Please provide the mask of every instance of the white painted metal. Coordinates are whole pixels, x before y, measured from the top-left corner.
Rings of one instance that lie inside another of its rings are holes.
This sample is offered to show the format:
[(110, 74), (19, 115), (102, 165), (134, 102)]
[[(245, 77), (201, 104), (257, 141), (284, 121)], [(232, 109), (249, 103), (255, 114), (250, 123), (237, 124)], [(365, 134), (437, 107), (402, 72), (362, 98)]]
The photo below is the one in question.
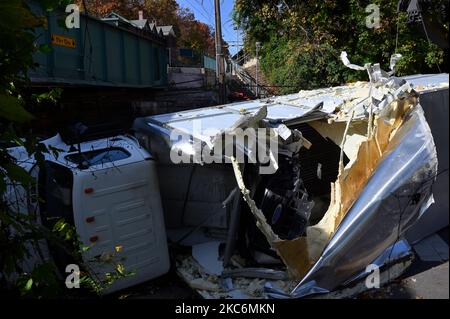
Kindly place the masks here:
[[(72, 199), (74, 221), (77, 232), (84, 245), (92, 247), (84, 253), (83, 258), (90, 268), (91, 273), (102, 279), (107, 272), (114, 272), (114, 265), (120, 262), (125, 266), (125, 272), (136, 272), (132, 276), (118, 280), (105, 291), (108, 293), (138, 284), (167, 273), (170, 266), (165, 227), (155, 162), (149, 153), (140, 147), (134, 138), (126, 136), (119, 136), (81, 143), (81, 152), (116, 149), (124, 150), (128, 157), (113, 161), (106, 160), (86, 168), (80, 168), (78, 163), (70, 161), (70, 155), (78, 154), (57, 135), (42, 143), (59, 149), (59, 155), (46, 154), (46, 160), (59, 164), (69, 169), (73, 176)], [(16, 158), (21, 159), (25, 156), (19, 147), (10, 151)], [(24, 163), (23, 167), (30, 170), (35, 160), (30, 159)], [(93, 192), (84, 192), (89, 187)]]
[[(166, 235), (154, 162), (149, 160), (98, 170), (94, 172), (78, 172), (74, 177), (73, 197), (75, 224), (82, 241), (87, 245), (92, 245), (91, 238), (99, 238), (87, 252), (85, 258), (89, 260), (109, 253), (114, 256), (113, 260), (117, 262), (124, 258), (125, 271), (134, 271), (136, 275), (117, 281), (108, 291), (117, 290), (137, 284), (164, 274), (169, 270), (169, 261)], [(100, 276), (112, 270), (112, 266), (102, 263), (94, 265), (93, 270)], [(90, 194), (83, 193), (86, 188), (91, 188), (95, 191)], [(88, 217), (94, 217), (95, 221), (91, 223), (85, 222)]]
[[(77, 231), (83, 243), (92, 246), (85, 254), (84, 258), (91, 263), (93, 271), (101, 278), (104, 274), (113, 270), (113, 264), (123, 260), (126, 272), (132, 271), (136, 273), (132, 276), (116, 281), (106, 292), (111, 292), (138, 284), (166, 273), (170, 268), (166, 235), (155, 164), (150, 155), (138, 146), (135, 141), (126, 137), (119, 137), (86, 143), (82, 146), (82, 150), (88, 150), (92, 149), (89, 144), (95, 144), (95, 150), (113, 146), (126, 150), (131, 157), (114, 162), (93, 166), (86, 170), (72, 168), (74, 180), (73, 191), (73, 203), (74, 219)], [(104, 258), (108, 253), (113, 257), (113, 263), (109, 265), (103, 262), (97, 263), (92, 260)], [(86, 220), (90, 217), (95, 217), (94, 221), (89, 224)], [(93, 189), (92, 193), (84, 193), (87, 188)], [(95, 243), (90, 242), (95, 239)]]

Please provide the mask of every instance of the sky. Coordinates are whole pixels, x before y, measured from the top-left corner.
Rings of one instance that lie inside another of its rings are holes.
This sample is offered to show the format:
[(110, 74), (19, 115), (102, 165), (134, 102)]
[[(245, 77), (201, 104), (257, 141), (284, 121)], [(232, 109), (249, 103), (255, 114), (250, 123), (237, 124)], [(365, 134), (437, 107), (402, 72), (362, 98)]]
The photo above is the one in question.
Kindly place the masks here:
[[(235, 27), (232, 20), (232, 13), (234, 2), (233, 0), (220, 0), (221, 8), (222, 32), (224, 40), (229, 43), (230, 47), (229, 49), (232, 54), (236, 53), (240, 47), (232, 46), (238, 44), (242, 45), (242, 40), (241, 31), (234, 30)], [(188, 8), (194, 13), (196, 19), (209, 25), (214, 29), (214, 0), (177, 0), (177, 1), (181, 7)], [(240, 41), (237, 44), (236, 41)]]

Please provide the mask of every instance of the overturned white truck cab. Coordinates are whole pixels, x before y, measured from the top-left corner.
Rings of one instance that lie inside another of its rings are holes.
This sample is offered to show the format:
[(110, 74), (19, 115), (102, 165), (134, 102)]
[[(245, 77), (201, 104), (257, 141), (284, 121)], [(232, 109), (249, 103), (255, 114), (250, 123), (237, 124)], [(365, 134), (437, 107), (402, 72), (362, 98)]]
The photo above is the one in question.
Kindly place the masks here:
[[(25, 150), (21, 147), (11, 148), (10, 153), (38, 179), (36, 190), (41, 200), (34, 203), (17, 197), (17, 187), (9, 187), (10, 208), (24, 213), (39, 212), (41, 223), (51, 229), (54, 224), (62, 218), (75, 227), (82, 243), (88, 248), (83, 257), (93, 276), (104, 281), (105, 274), (112, 271), (116, 263), (122, 262), (126, 270), (136, 274), (123, 280), (117, 280), (105, 292), (111, 292), (128, 287), (167, 273), (170, 266), (167, 242), (156, 172), (156, 164), (151, 155), (138, 144), (135, 138), (129, 135), (121, 135), (89, 141), (72, 143), (71, 139), (64, 141), (59, 134), (41, 143), (59, 150), (56, 154), (46, 154), (45, 167), (40, 167), (34, 159), (28, 158)], [(71, 257), (49, 243), (50, 248), (43, 249), (47, 254), (44, 258), (52, 257), (63, 272), (67, 265), (73, 262)], [(40, 262), (36, 255), (36, 260), (29, 260), (24, 269), (32, 269), (32, 262)]]
[[(39, 193), (46, 203), (40, 207), (42, 222), (51, 217), (64, 217), (73, 223), (82, 241), (92, 247), (85, 255), (86, 262), (111, 252), (123, 258), (126, 269), (136, 271), (134, 276), (118, 280), (108, 291), (116, 291), (159, 276), (169, 271), (169, 249), (173, 257), (172, 262), (179, 275), (205, 298), (297, 298), (314, 295), (331, 296), (350, 296), (360, 291), (358, 284), (376, 267), (380, 267), (382, 283), (396, 278), (411, 263), (412, 253), (405, 236), (408, 229), (420, 223), (433, 201), (432, 187), (438, 172), (438, 157), (432, 134), (420, 103), (427, 94), (444, 94), (447, 99), (430, 99), (448, 105), (448, 74), (419, 76), (401, 78), (389, 77), (374, 65), (369, 71), (371, 81), (271, 98), (135, 119), (132, 136), (122, 135), (83, 142), (63, 141), (60, 136), (43, 142), (62, 150), (58, 156), (48, 155), (45, 172), (34, 174), (41, 179)], [(99, 275), (108, 270), (107, 266), (93, 266), (92, 271)], [(20, 149), (10, 149), (15, 158), (26, 157)]]

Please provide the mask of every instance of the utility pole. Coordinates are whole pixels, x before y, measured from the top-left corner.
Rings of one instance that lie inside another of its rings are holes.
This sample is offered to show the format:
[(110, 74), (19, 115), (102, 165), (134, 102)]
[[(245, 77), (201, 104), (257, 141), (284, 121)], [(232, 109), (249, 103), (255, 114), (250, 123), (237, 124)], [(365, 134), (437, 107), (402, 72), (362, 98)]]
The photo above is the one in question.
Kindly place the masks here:
[(216, 74), (218, 82), (219, 88), (218, 86), (219, 92), (219, 100), (221, 104), (225, 103), (226, 88), (225, 87), (225, 70), (223, 53), (222, 30), (221, 25), (220, 0), (215, 0), (215, 36), (216, 58)]
[(261, 44), (260, 42), (256, 42), (256, 74), (255, 78), (256, 82), (256, 98), (259, 98), (259, 85), (258, 81), (259, 73), (259, 51)]

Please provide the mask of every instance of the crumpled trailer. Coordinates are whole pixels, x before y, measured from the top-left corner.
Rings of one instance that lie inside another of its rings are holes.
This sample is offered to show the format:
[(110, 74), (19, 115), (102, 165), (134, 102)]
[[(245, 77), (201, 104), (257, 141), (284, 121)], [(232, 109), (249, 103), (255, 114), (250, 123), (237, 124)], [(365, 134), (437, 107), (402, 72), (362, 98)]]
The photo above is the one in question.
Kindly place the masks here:
[[(193, 288), (206, 298), (297, 298), (319, 294), (330, 297), (344, 297), (360, 292), (369, 272), (381, 266), (381, 284), (398, 276), (411, 262), (411, 250), (403, 234), (425, 215), (433, 200), (432, 188), (438, 169), (436, 149), (420, 103), (420, 92), (448, 92), (448, 74), (400, 78), (388, 77), (377, 65), (369, 66), (371, 81), (259, 100), (136, 119), (133, 136), (121, 135), (80, 142), (65, 141), (59, 136), (43, 142), (63, 150), (58, 157), (46, 154), (48, 167), (44, 173), (33, 172), (46, 186), (41, 193), (47, 203), (41, 212), (43, 218), (57, 210), (65, 213), (68, 220), (72, 220), (83, 242), (94, 247), (85, 256), (86, 261), (109, 254), (127, 258), (126, 267), (138, 268), (138, 275), (119, 280), (108, 292), (119, 290), (156, 277), (168, 271), (169, 263), (166, 233), (178, 273)], [(15, 148), (10, 152), (31, 171), (36, 167), (33, 160), (24, 160), (24, 150)], [(109, 269), (93, 267), (93, 272), (99, 275)], [(17, 207), (25, 213), (28, 207)]]
[[(420, 93), (448, 92), (448, 75), (413, 76), (404, 78), (391, 77), (376, 65), (366, 65), (371, 81), (326, 89), (300, 92), (291, 95), (137, 119), (133, 128), (140, 143), (156, 157), (164, 212), (170, 243), (192, 246), (192, 256), (182, 256), (177, 263), (177, 271), (189, 284), (206, 298), (250, 298), (255, 297), (296, 298), (320, 294), (330, 297), (348, 297), (367, 289), (365, 279), (375, 268), (379, 270), (381, 284), (398, 277), (412, 261), (412, 251), (404, 236), (406, 231), (426, 214), (426, 210), (433, 202), (432, 187), (438, 171), (437, 154), (432, 135), (420, 103)], [(241, 129), (263, 128), (278, 141), (278, 160), (269, 154), (262, 165), (250, 144)], [(222, 152), (227, 148), (226, 136), (233, 136), (234, 157), (215, 153), (219, 147)], [(235, 155), (244, 153), (245, 162), (236, 162)], [(263, 170), (269, 171), (272, 175), (262, 175)]]

